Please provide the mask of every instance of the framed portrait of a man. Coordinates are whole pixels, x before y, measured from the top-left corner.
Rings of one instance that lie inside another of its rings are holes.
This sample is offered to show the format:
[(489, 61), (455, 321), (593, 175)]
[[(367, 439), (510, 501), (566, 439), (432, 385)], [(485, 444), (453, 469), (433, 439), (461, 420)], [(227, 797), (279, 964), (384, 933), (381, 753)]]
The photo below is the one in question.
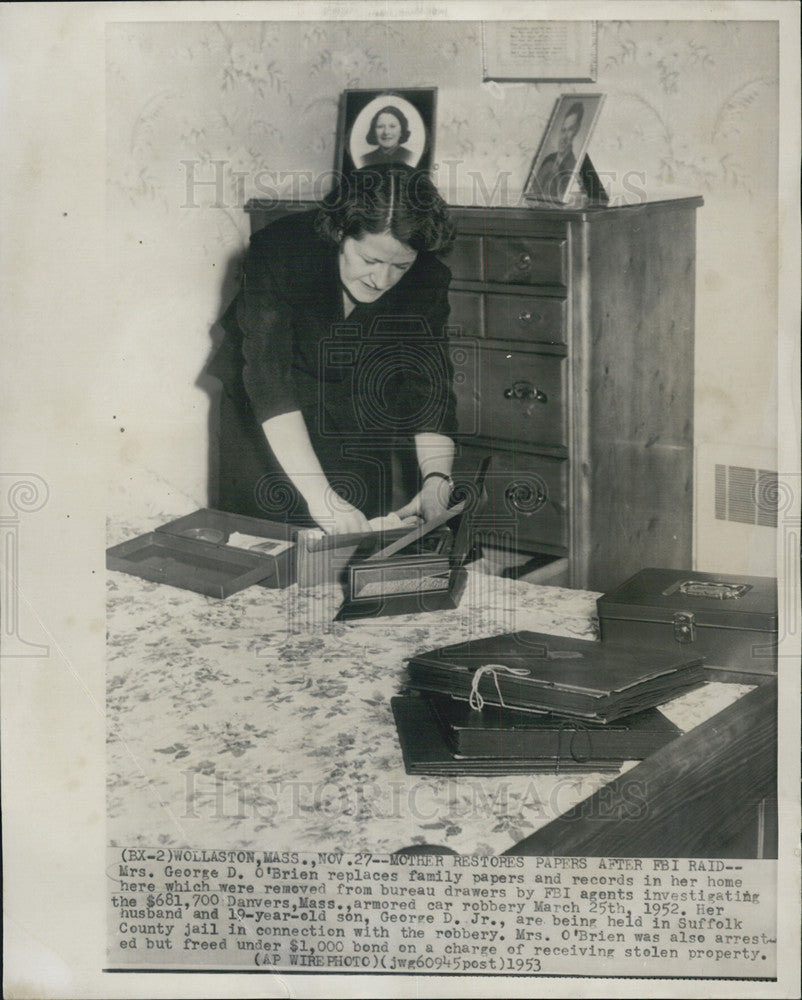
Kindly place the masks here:
[(348, 90), (343, 93), (338, 140), (337, 168), (342, 172), (382, 163), (401, 163), (424, 170), (430, 169), (433, 153), (436, 88), (415, 88), (396, 90)]
[(524, 198), (528, 200), (562, 203), (569, 201), (572, 184), (580, 169), (604, 101), (604, 94), (563, 94), (558, 98), (531, 168), (524, 190)]

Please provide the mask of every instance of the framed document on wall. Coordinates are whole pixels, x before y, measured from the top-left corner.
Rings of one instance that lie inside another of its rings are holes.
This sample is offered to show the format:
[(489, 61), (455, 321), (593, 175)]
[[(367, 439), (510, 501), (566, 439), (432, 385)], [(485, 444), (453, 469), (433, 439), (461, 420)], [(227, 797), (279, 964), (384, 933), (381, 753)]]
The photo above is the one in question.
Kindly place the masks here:
[(509, 21), (482, 22), (483, 80), (516, 81), (534, 80), (574, 82), (595, 82), (597, 78), (597, 27), (595, 21)]

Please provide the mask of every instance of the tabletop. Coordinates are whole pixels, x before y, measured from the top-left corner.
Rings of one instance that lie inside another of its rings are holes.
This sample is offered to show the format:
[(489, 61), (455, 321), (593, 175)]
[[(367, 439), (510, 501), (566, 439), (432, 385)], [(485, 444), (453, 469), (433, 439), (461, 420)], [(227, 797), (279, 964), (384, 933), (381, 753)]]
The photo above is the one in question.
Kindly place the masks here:
[[(389, 852), (423, 842), (475, 854), (498, 854), (581, 802), (615, 777), (616, 773), (542, 773), (489, 778), (413, 777), (405, 773), (389, 700), (404, 688), (406, 658), (421, 651), (466, 639), (522, 629), (587, 639), (595, 637), (595, 593), (534, 585), (483, 573), (474, 567), (457, 610), (340, 622), (331, 620), (343, 596), (337, 586), (271, 590), (254, 585), (222, 601), (115, 572), (109, 572), (107, 614), (107, 827), (110, 845)], [(662, 711), (685, 732), (740, 698), (748, 686), (712, 683), (671, 701)], [(131, 538), (190, 511), (172, 496), (162, 507), (151, 504), (142, 514), (109, 521), (109, 544)]]

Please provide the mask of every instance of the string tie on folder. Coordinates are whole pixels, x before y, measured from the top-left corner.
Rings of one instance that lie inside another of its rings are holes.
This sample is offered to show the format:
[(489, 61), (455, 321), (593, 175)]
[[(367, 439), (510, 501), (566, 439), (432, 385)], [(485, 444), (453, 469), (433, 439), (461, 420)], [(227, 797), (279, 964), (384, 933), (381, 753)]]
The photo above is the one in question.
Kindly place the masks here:
[(498, 696), (500, 705), (505, 708), (510, 707), (505, 704), (499, 685), (498, 672), (502, 672), (517, 676), (529, 676), (529, 670), (525, 668), (513, 668), (498, 664), (485, 664), (474, 671), (469, 700), (470, 707), (480, 712), (485, 703), (483, 697), (479, 692), (478, 687), (481, 678), (486, 673), (492, 676)]
[[(558, 732), (558, 746), (557, 769), (559, 771), (562, 747), (562, 733), (570, 733), (570, 740), (568, 748), (568, 752), (573, 760), (577, 763), (585, 763), (592, 757), (591, 738), (591, 731), (582, 720), (565, 720), (560, 724)], [(576, 753), (575, 742), (581, 733), (585, 736), (587, 743), (587, 753), (583, 756)]]

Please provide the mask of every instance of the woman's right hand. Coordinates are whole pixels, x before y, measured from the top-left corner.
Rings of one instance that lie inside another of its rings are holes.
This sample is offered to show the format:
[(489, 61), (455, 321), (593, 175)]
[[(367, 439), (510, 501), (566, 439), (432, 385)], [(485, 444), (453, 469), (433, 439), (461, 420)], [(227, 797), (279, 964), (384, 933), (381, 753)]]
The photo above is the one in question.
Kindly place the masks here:
[(347, 502), (328, 485), (324, 492), (307, 499), (307, 504), (310, 514), (322, 530), (329, 534), (364, 533), (370, 532), (370, 526), (366, 517), (360, 510)]
[(311, 517), (327, 534), (356, 533), (367, 533), (371, 529), (364, 514), (341, 497), (330, 485), (312, 446), (304, 419), (300, 409), (268, 418), (262, 425), (266, 439), (276, 458), (295, 487), (305, 499)]

